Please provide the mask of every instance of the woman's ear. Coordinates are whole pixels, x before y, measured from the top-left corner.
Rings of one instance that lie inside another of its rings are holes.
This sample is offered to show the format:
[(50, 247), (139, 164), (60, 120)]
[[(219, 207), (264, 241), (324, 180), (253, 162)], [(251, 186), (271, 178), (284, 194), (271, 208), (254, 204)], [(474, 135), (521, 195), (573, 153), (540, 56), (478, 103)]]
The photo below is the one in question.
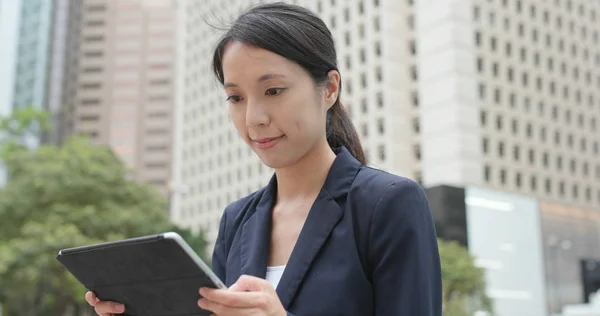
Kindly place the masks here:
[(327, 109), (331, 108), (334, 105), (338, 98), (340, 93), (341, 76), (337, 70), (332, 70), (328, 72), (328, 82), (326, 86), (325, 94), (325, 98)]

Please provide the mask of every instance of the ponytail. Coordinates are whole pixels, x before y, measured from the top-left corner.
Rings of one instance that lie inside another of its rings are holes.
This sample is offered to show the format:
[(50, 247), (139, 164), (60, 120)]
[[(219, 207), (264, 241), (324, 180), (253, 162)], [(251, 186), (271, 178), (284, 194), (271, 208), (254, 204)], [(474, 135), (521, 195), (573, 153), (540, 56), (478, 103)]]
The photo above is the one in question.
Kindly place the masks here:
[(363, 165), (367, 165), (367, 160), (362, 147), (358, 134), (348, 114), (338, 99), (331, 108), (327, 111), (327, 122), (326, 129), (328, 145), (332, 148), (344, 147)]

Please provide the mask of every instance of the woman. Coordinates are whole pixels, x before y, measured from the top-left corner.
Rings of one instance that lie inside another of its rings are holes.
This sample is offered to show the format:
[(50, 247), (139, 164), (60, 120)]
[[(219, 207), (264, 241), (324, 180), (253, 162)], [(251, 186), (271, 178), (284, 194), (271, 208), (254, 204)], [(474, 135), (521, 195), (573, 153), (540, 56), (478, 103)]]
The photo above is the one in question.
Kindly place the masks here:
[[(258, 6), (240, 16), (218, 44), (213, 60), (213, 71), (226, 90), (231, 118), (241, 137), (267, 166), (275, 169), (275, 175), (266, 187), (229, 205), (223, 213), (213, 257), (213, 270), (229, 286), (228, 290), (200, 289), (199, 306), (219, 316), (234, 315), (364, 315), (441, 316), (441, 273), (435, 231), (428, 203), (422, 188), (410, 180), (364, 166), (366, 162), (357, 134), (340, 101), (341, 79), (336, 63), (336, 51), (331, 34), (321, 19), (301, 7), (278, 3)], [(109, 302), (98, 302), (91, 292), (85, 297), (101, 316), (124, 312), (123, 306)]]

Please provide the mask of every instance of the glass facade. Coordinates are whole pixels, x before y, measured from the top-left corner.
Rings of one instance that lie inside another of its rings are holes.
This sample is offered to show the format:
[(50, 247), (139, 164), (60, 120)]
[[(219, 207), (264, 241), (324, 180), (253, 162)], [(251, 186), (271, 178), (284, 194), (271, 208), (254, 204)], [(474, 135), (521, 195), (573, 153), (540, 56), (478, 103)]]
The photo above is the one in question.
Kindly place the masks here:
[[(45, 109), (45, 105), (47, 96), (47, 81), (48, 65), (50, 53), (52, 22), (53, 11), (52, 10), (53, 1), (49, 0), (28, 0), (22, 2), (20, 12), (20, 21), (18, 31), (18, 36), (16, 65), (14, 71), (14, 86), (12, 102), (13, 109), (17, 109), (27, 107), (33, 107), (39, 109)], [(28, 146), (36, 146), (40, 142), (39, 137), (26, 139), (25, 141)]]
[(550, 312), (559, 312), (564, 305), (573, 304), (579, 304), (585, 302), (589, 293), (599, 289), (600, 285), (599, 280), (593, 281), (587, 280), (589, 289), (585, 288), (586, 281), (585, 272), (585, 266), (581, 262), (600, 260), (600, 212), (596, 209), (587, 209), (554, 203), (541, 202), (540, 206), (543, 235), (543, 244), (546, 269), (546, 285), (549, 301)]
[(18, 32), (17, 57), (15, 72), (13, 107), (15, 109), (31, 106), (41, 109), (44, 108), (47, 81), (46, 77), (48, 66), (49, 49), (51, 40), (52, 10), (52, 1), (48, 0), (29, 0), (22, 2), (20, 15), (21, 17)]
[(538, 202), (535, 198), (476, 187), (468, 187), (465, 196), (467, 208), (467, 231), (469, 247), (469, 252), (475, 257), (477, 265), (485, 269), (487, 294), (494, 300), (495, 315), (504, 316), (520, 315), (543, 316), (547, 315), (547, 307), (544, 274), (544, 263)]
[(479, 266), (485, 268), (488, 293), (493, 299), (496, 315), (543, 315), (559, 313), (564, 306), (585, 303), (591, 293), (600, 290), (600, 210), (591, 208), (586, 209), (570, 205), (539, 200), (531, 197), (478, 187), (461, 188), (443, 185), (426, 189), (436, 226), (438, 237), (449, 240), (454, 240), (468, 247), (469, 251), (476, 259)]

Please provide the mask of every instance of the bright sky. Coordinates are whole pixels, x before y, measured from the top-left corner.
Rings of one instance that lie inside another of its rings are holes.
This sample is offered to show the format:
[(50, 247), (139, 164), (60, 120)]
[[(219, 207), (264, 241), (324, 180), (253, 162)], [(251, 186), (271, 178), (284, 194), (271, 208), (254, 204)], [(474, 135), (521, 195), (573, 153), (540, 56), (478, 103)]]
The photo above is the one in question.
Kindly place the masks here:
[(19, 12), (21, 0), (0, 0), (0, 88), (0, 116), (5, 116), (9, 114), (11, 109), (14, 74), (14, 70), (16, 54), (17, 35), (19, 20)]

